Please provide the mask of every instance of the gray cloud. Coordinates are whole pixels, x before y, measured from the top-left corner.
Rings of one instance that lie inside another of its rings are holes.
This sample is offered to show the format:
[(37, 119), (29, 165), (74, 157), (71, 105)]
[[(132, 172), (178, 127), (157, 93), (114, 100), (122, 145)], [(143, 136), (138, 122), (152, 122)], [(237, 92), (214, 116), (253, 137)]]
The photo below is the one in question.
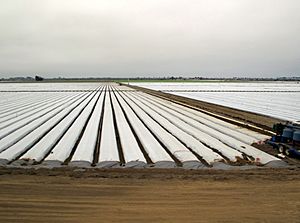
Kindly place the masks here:
[(292, 76), (299, 75), (300, 67), (300, 52), (298, 48), (300, 44), (300, 2), (296, 0), (194, 0), (185, 1), (165, 0), (115, 0), (109, 1), (95, 0), (0, 0), (0, 77), (17, 76), (36, 73), (51, 77), (63, 76), (67, 77), (98, 76), (124, 77), (133, 76), (156, 76), (171, 75), (193, 76), (197, 74), (204, 76), (253, 76), (251, 77)]

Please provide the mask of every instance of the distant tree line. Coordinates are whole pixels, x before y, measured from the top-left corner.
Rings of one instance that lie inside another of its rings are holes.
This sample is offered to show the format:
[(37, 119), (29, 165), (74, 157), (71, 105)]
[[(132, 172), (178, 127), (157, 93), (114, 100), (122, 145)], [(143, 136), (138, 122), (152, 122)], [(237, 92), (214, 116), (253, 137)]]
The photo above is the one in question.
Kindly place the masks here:
[(191, 80), (189, 81), (198, 80), (213, 80), (236, 81), (300, 81), (300, 77), (286, 77), (266, 78), (262, 78), (240, 77), (233, 77), (227, 78), (213, 77), (209, 78), (200, 76), (188, 77), (176, 76), (154, 77), (133, 77), (125, 78), (101, 77), (97, 78), (93, 77), (81, 78), (66, 78), (62, 77), (54, 78), (44, 78), (40, 76), (36, 75), (34, 78), (29, 76), (23, 77), (19, 77), (1, 78), (0, 81), (25, 82), (40, 81), (131, 81), (138, 80), (143, 81), (143, 80), (147, 81), (156, 80), (171, 80), (178, 81)]
[(15, 77), (5, 78), (1, 78), (0, 81), (10, 81), (15, 82), (13, 81), (18, 82), (28, 82), (39, 81), (43, 81), (44, 79), (43, 77), (39, 76), (36, 75), (34, 78), (29, 76), (25, 77)]

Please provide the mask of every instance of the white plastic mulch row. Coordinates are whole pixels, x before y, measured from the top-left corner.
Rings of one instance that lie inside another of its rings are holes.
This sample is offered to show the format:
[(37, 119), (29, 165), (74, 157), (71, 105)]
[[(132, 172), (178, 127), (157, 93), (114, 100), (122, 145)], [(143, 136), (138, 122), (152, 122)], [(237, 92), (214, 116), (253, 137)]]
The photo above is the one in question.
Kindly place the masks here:
[(157, 111), (160, 115), (166, 119), (175, 126), (183, 131), (187, 133), (209, 148), (212, 148), (216, 150), (221, 154), (226, 157), (230, 160), (234, 162), (237, 161), (237, 157), (242, 158), (242, 153), (239, 152), (224, 144), (217, 139), (203, 132), (196, 128), (181, 120), (177, 117), (165, 111), (157, 105), (153, 104), (145, 98), (144, 99), (145, 101), (151, 103), (151, 107)]
[(55, 146), (52, 150), (48, 157), (47, 156), (46, 160), (57, 160), (63, 162), (68, 158), (70, 154), (72, 149), (74, 148), (75, 144), (79, 138), (80, 134), (84, 127), (86, 122), (87, 122), (90, 115), (100, 95), (100, 92), (97, 92), (93, 97), (91, 101), (90, 101), (82, 112), (76, 119), (75, 121), (61, 139)]
[(182, 162), (191, 161), (197, 161), (198, 159), (179, 141), (172, 135), (166, 131), (155, 121), (146, 113), (141, 109), (134, 103), (126, 97), (124, 98), (127, 102), (133, 109), (136, 113), (143, 121), (154, 134), (165, 146), (168, 150), (172, 154), (179, 160)]
[(73, 103), (62, 110), (52, 118), (48, 120), (40, 126), (36, 128), (24, 137), (11, 146), (0, 154), (0, 158), (10, 160), (14, 159), (22, 153), (27, 152), (20, 159), (30, 159), (34, 160), (39, 161), (44, 157), (47, 151), (55, 142), (55, 134), (61, 134), (61, 132), (66, 126), (66, 124), (75, 112), (79, 112), (80, 106), (81, 105), (88, 102), (86, 101), (91, 97), (90, 94), (84, 93), (87, 95), (81, 98), (80, 98), (74, 103)]
[[(55, 161), (59, 163), (71, 163), (75, 165), (79, 162), (85, 162), (89, 165), (96, 164), (101, 167), (108, 163), (122, 163), (135, 165), (135, 162), (161, 164), (197, 163), (212, 164), (219, 161), (226, 162), (235, 162), (245, 159), (249, 161), (253, 159), (263, 164), (278, 159), (251, 146), (252, 143), (265, 139), (266, 136), (230, 124), (193, 109), (156, 97), (121, 86), (111, 84), (95, 87), (94, 83), (91, 87), (94, 91), (80, 92), (82, 91), (61, 93), (52, 92), (55, 96), (48, 95), (44, 102), (38, 97), (33, 97), (21, 106), (17, 106), (19, 100), (15, 99), (14, 107), (22, 113), (19, 118), (11, 117), (12, 111), (6, 111), (9, 119), (5, 120), (0, 133), (0, 159), (9, 161), (26, 160), (35, 161), (39, 163)], [(69, 86), (68, 89), (75, 89), (81, 86)], [(37, 91), (29, 94), (39, 94)], [(8, 126), (6, 121), (11, 121)], [(87, 89), (89, 85), (84, 85)]]
[(20, 108), (15, 108), (10, 111), (5, 112), (1, 113), (0, 118), (0, 123), (1, 123), (7, 120), (15, 118), (21, 115), (31, 111), (44, 105), (50, 104), (56, 101), (60, 101), (64, 99), (65, 98), (70, 97), (70, 94), (63, 94), (57, 93), (59, 94), (55, 94), (54, 97), (44, 97), (41, 101), (37, 102), (36, 103), (35, 99), (33, 103), (27, 103), (26, 106), (18, 107)]
[(200, 156), (208, 163), (212, 163), (218, 161), (223, 160), (223, 159), (219, 154), (214, 152), (210, 149), (204, 145), (198, 140), (191, 135), (179, 128), (167, 119), (163, 117), (159, 111), (155, 109), (152, 109), (150, 105), (149, 107), (148, 105), (142, 102), (138, 104), (142, 110), (143, 109), (150, 117), (151, 117), (155, 120), (161, 125), (165, 128), (187, 146)]
[[(184, 109), (180, 108), (183, 107), (170, 102), (169, 107), (165, 106), (166, 101), (165, 104), (161, 103), (157, 103), (158, 98), (151, 96), (147, 95), (147, 99), (144, 93), (137, 93), (139, 96), (139, 98), (142, 98), (153, 105), (157, 110), (158, 108), (161, 114), (165, 114), (165, 116), (172, 115), (172, 118), (168, 119), (176, 125), (180, 125), (178, 124), (182, 122), (182, 126), (186, 125), (185, 131), (190, 132), (194, 131), (193, 135), (207, 144), (216, 149), (221, 153), (232, 160), (232, 156), (228, 157), (228, 153), (230, 150), (227, 146), (239, 152), (245, 153), (247, 155), (254, 158), (258, 161), (263, 163), (267, 163), (273, 160), (277, 160), (274, 157), (255, 148), (249, 145), (253, 143), (254, 138), (248, 142), (249, 138), (239, 132), (236, 134), (240, 136), (239, 141), (234, 135), (234, 131), (229, 128), (224, 128), (224, 126), (218, 127), (215, 123), (215, 127), (213, 128), (208, 125), (199, 122), (195, 116), (192, 116), (196, 119), (194, 119), (188, 116)], [(218, 143), (214, 141), (214, 145), (211, 144), (211, 140), (215, 139), (224, 144), (224, 145), (219, 144), (220, 147), (218, 147)], [(240, 155), (236, 154), (235, 156), (241, 158), (241, 153)], [(226, 134), (226, 129), (228, 130), (229, 134)], [(201, 121), (205, 121), (202, 118)], [(223, 146), (226, 145), (226, 147)]]
[[(27, 156), (26, 154), (22, 157), (26, 157), (37, 161), (41, 161), (45, 156), (61, 138), (73, 123), (83, 110), (93, 98), (94, 97), (96, 93), (92, 93), (80, 104), (72, 110), (70, 114), (69, 114), (60, 122), (46, 135), (36, 144), (28, 151)], [(0, 156), (1, 158), (1, 153)]]
[(94, 149), (96, 145), (97, 137), (99, 130), (99, 124), (103, 105), (104, 97), (105, 94), (102, 92), (99, 99), (98, 98), (97, 104), (84, 132), (82, 137), (79, 143), (73, 156), (71, 161), (86, 161), (92, 163), (93, 161)]
[(0, 139), (4, 138), (4, 137), (13, 132), (20, 129), (24, 126), (29, 130), (28, 126), (32, 125), (37, 122), (42, 124), (42, 120), (47, 120), (50, 116), (51, 118), (51, 114), (55, 115), (60, 109), (67, 107), (71, 103), (75, 101), (79, 98), (83, 96), (82, 92), (81, 94), (72, 95), (71, 97), (65, 98), (62, 100), (49, 105), (46, 109), (31, 114), (31, 116), (23, 117), (23, 119), (18, 119), (13, 122), (9, 125), (4, 126), (0, 131)]
[(248, 144), (251, 144), (260, 140), (264, 140), (269, 137), (261, 134), (257, 134), (254, 132), (234, 125), (213, 117), (204, 113), (186, 107), (178, 104), (155, 97), (145, 94), (142, 95), (157, 103), (170, 109), (175, 111), (181, 115), (181, 117), (189, 117), (197, 122), (195, 123), (198, 128), (198, 123), (204, 125), (213, 129), (221, 132)]
[(48, 83), (43, 82), (31, 83), (6, 83), (2, 82), (1, 84), (0, 82), (0, 91), (66, 91), (75, 90), (80, 91), (80, 90), (84, 91), (85, 90), (92, 90), (98, 87), (99, 87), (99, 83), (95, 82), (95, 83), (90, 82), (84, 83), (76, 82), (78, 83), (70, 83), (66, 82), (56, 83), (52, 83), (48, 82)]
[(108, 91), (105, 96), (104, 113), (103, 120), (103, 124), (101, 134), (101, 138), (99, 156), (99, 162), (110, 161), (119, 161), (119, 157), (117, 143), (115, 135), (115, 129), (113, 123), (113, 116), (110, 98)]
[(57, 115), (59, 115), (65, 108), (67, 112), (67, 110), (72, 107), (72, 103), (76, 105), (76, 102), (79, 98), (85, 96), (81, 94), (76, 96), (70, 100), (63, 101), (60, 105), (55, 107), (55, 108), (39, 118), (35, 119), (27, 124), (27, 120), (22, 120), (4, 129), (0, 129), (0, 151), (2, 151), (6, 148), (15, 143), (19, 140), (45, 123), (50, 120)]
[(186, 82), (181, 82), (133, 82), (129, 85), (135, 85), (147, 88), (163, 91), (167, 90), (180, 91), (186, 91), (190, 90), (197, 91), (239, 91), (280, 91), (284, 92), (289, 91), (300, 91), (300, 83), (296, 81), (268, 81), (262, 82), (264, 81), (232, 82), (223, 81), (201, 82), (202, 81), (196, 82)]
[(212, 103), (243, 110), (261, 114), (285, 120), (294, 121), (300, 121), (300, 86), (299, 82), (280, 82), (278, 81), (274, 82), (268, 81), (270, 82), (236, 82), (238, 83), (230, 82), (215, 82), (207, 83), (203, 82), (189, 83), (131, 83), (130, 84), (139, 86), (155, 90), (165, 91), (172, 94)]
[(112, 103), (114, 108), (116, 119), (118, 129), (120, 138), (120, 142), (122, 146), (124, 157), (126, 163), (129, 162), (136, 161), (145, 162), (146, 164), (146, 160), (142, 152), (139, 147), (138, 142), (137, 142), (133, 133), (130, 128), (130, 127), (116, 98), (114, 93), (111, 93)]
[(52, 102), (46, 103), (43, 105), (39, 106), (36, 108), (31, 110), (31, 111), (23, 113), (24, 114), (18, 114), (14, 117), (10, 119), (4, 121), (0, 123), (0, 129), (2, 129), (13, 124), (18, 122), (21, 120), (25, 120), (25, 119), (29, 122), (45, 114), (50, 110), (53, 105), (58, 104), (62, 101), (66, 99), (65, 98), (61, 98), (57, 100), (53, 100)]
[(145, 150), (149, 156), (152, 162), (170, 161), (172, 162), (173, 160), (164, 149), (151, 133), (138, 117), (119, 94), (116, 94), (116, 96), (124, 110), (128, 118), (142, 145)]
[(53, 94), (51, 93), (39, 93), (38, 95), (34, 94), (34, 98), (32, 92), (20, 93), (22, 92), (11, 92), (5, 93), (1, 92), (2, 97), (4, 97), (7, 99), (5, 100), (1, 100), (1, 104), (0, 111), (1, 114), (5, 112), (11, 111), (15, 111), (14, 110), (24, 106), (28, 106), (32, 103), (38, 103), (42, 101), (46, 98), (53, 96)]
[[(67, 94), (59, 92), (55, 94), (43, 93), (36, 96), (36, 94), (28, 94), (26, 98), (21, 101), (15, 101), (14, 100), (15, 104), (9, 105), (8, 102), (3, 103), (3, 106), (1, 106), (0, 116), (1, 120), (1, 123), (3, 118), (9, 118), (9, 115), (14, 114), (19, 114), (23, 113), (40, 105), (46, 103), (52, 99), (53, 100), (58, 99), (62, 97), (62, 95), (66, 95), (67, 97)], [(12, 97), (16, 97), (16, 94), (10, 93)]]
[[(223, 93), (217, 92), (219, 93), (213, 92), (209, 93), (205, 92), (196, 92), (190, 93), (174, 92), (173, 94), (177, 95), (191, 98), (221, 105), (247, 111), (258, 113), (285, 120), (294, 121), (300, 120), (300, 115), (299, 117), (300, 109), (299, 105), (300, 103), (300, 93), (294, 93), (286, 92), (280, 93), (276, 92), (272, 93), (268, 92), (255, 93), (255, 92), (246, 93), (242, 92), (233, 93), (227, 92)], [(291, 101), (288, 106), (284, 103), (287, 101)], [(264, 100), (256, 100), (260, 98)]]

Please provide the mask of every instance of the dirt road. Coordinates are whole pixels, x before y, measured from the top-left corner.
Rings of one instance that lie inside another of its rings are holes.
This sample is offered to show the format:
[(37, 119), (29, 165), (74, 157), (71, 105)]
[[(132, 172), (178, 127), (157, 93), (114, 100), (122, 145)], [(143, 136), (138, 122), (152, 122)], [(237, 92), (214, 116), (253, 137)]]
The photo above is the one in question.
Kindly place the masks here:
[(14, 171), (0, 170), (0, 222), (299, 222), (300, 216), (300, 177), (295, 170), (259, 170), (237, 171), (182, 171), (156, 170), (152, 171), (146, 170), (125, 170), (89, 171), (83, 172), (70, 170), (44, 171)]

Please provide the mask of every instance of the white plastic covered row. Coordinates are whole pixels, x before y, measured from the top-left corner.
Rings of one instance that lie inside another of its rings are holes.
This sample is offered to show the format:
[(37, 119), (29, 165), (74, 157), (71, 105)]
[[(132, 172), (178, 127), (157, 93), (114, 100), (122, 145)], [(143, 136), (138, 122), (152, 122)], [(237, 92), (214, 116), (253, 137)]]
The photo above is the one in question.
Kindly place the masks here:
[[(131, 83), (131, 84), (156, 90), (165, 91), (173, 90), (169, 93), (186, 97), (209, 102), (243, 110), (263, 114), (285, 120), (295, 121), (300, 120), (299, 112), (300, 110), (300, 86), (298, 82), (258, 82), (236, 83), (223, 82), (213, 83), (137, 83)], [(229, 91), (227, 92), (188, 92), (189, 90), (212, 91)], [(231, 92), (233, 91), (241, 91), (239, 92)], [(248, 91), (254, 91), (252, 92), (246, 92)], [(254, 92), (256, 91), (262, 91), (260, 92)], [(263, 92), (265, 91), (271, 91), (269, 92)]]
[(118, 162), (120, 161), (116, 139), (115, 131), (113, 121), (113, 117), (110, 99), (109, 93), (110, 92), (106, 91), (104, 109), (103, 124), (101, 134), (100, 148), (99, 155), (99, 163), (104, 162), (109, 162), (113, 161), (114, 162)]
[(55, 146), (52, 150), (48, 157), (45, 158), (45, 160), (54, 160), (64, 162), (69, 156), (76, 143), (80, 136), (80, 134), (84, 127), (94, 107), (94, 106), (99, 98), (101, 92), (97, 92), (93, 98), (87, 105), (75, 121), (70, 127), (60, 140)]
[[(6, 101), (1, 102), (2, 106), (0, 108), (0, 114), (10, 111), (13, 111), (18, 108), (28, 106), (28, 104), (30, 104), (36, 102), (41, 102), (46, 98), (52, 95), (48, 93), (47, 94), (43, 93), (36, 95), (31, 92), (29, 93), (11, 92), (10, 92)], [(34, 95), (35, 97), (33, 98), (32, 96)], [(24, 94), (25, 95), (20, 95), (20, 94)]]
[(43, 104), (48, 103), (55, 100), (60, 99), (65, 96), (69, 96), (65, 94), (63, 94), (63, 97), (60, 93), (59, 95), (52, 95), (52, 97), (44, 97), (39, 100), (38, 100), (34, 97), (30, 96), (30, 98), (33, 98), (32, 101), (33, 102), (27, 103), (25, 105), (9, 109), (5, 111), (0, 113), (0, 118), (1, 122), (4, 121), (3, 118), (9, 119), (17, 114), (21, 114), (31, 110)]
[(212, 91), (284, 91), (300, 91), (300, 87), (299, 82), (295, 81), (268, 81), (264, 82), (260, 81), (254, 82), (256, 81), (246, 82), (227, 82), (219, 81), (213, 82), (215, 81), (209, 82), (199, 82), (194, 82), (133, 82), (129, 84), (133, 85), (137, 85), (143, 87), (161, 91), (170, 90), (178, 91), (178, 90), (182, 91), (190, 90), (195, 91), (193, 90)]
[(96, 93), (93, 93), (79, 105), (66, 117), (58, 124), (45, 136), (36, 144), (29, 150), (30, 153), (35, 155), (31, 158), (37, 161), (41, 161), (45, 156), (55, 145), (65, 133), (85, 107), (89, 102), (94, 97)]
[(207, 146), (214, 149), (219, 152), (233, 162), (236, 162), (238, 158), (242, 159), (243, 157), (242, 153), (236, 150), (221, 142), (217, 139), (205, 133), (183, 121), (175, 116), (172, 115), (164, 110), (158, 105), (156, 104), (152, 101), (145, 97), (140, 96), (143, 98), (143, 99), (155, 107), (156, 110), (164, 117), (176, 126), (194, 137)]
[(39, 91), (90, 91), (95, 89), (99, 86), (99, 82), (79, 82), (75, 83), (65, 82), (57, 83), (59, 82), (52, 82), (45, 83), (47, 82), (39, 83), (41, 82), (37, 82), (33, 83), (0, 83), (0, 91), (35, 91), (39, 93)]
[[(85, 97), (79, 99), (76, 104), (72, 104), (72, 106), (68, 107), (61, 112), (57, 115), (39, 127), (12, 146), (0, 154), (0, 158), (4, 159), (11, 160), (23, 153), (26, 152), (25, 154), (20, 157), (20, 159), (29, 159), (39, 161), (43, 159), (47, 152), (55, 142), (54, 142), (58, 134), (62, 134), (63, 129), (67, 127), (67, 124), (70, 118), (73, 118), (73, 114), (79, 112), (78, 110), (83, 106), (92, 95), (90, 93)], [(44, 137), (41, 139), (39, 138)]]
[(168, 121), (167, 119), (160, 115), (160, 113), (156, 110), (151, 108), (148, 103), (144, 103), (140, 98), (133, 96), (136, 101), (141, 108), (149, 115), (175, 136), (183, 142), (191, 149), (201, 157), (209, 164), (213, 164), (215, 162), (223, 160), (223, 159), (219, 154), (214, 152), (210, 149), (204, 145), (198, 140), (184, 131), (179, 128), (175, 125)]
[[(45, 121), (52, 117), (52, 115), (54, 115), (62, 109), (65, 108), (75, 101), (79, 98), (83, 96), (82, 92), (81, 94), (73, 96), (72, 97), (68, 99), (58, 103), (58, 104), (54, 103), (53, 106), (48, 109), (39, 112), (39, 114), (33, 114), (38, 116), (37, 117), (37, 118), (32, 119), (32, 117), (24, 118), (24, 119), (10, 125), (0, 130), (0, 139), (4, 139), (3, 138), (8, 136), (13, 137), (15, 136), (16, 141), (20, 136), (18, 132), (23, 131), (23, 135), (25, 132), (29, 132), (40, 125)], [(40, 115), (40, 114), (44, 114), (45, 115)]]
[(163, 105), (156, 104), (160, 107), (160, 108), (177, 118), (196, 128), (205, 133), (219, 140), (232, 148), (236, 149), (236, 150), (244, 153), (247, 155), (252, 157), (258, 162), (265, 164), (271, 161), (279, 160), (279, 159), (262, 151), (255, 148), (254, 147), (247, 144), (214, 129), (199, 122), (189, 117), (178, 112), (177, 110), (168, 108)]
[(117, 98), (124, 109), (127, 116), (130, 122), (133, 127), (135, 132), (139, 138), (142, 145), (145, 150), (149, 156), (152, 162), (156, 163), (159, 162), (174, 162), (173, 160), (159, 143), (138, 118), (128, 105), (126, 103), (120, 95), (116, 94)]
[(2, 113), (0, 117), (0, 123), (1, 123), (7, 120), (13, 119), (19, 116), (27, 113), (37, 108), (39, 108), (44, 105), (52, 104), (53, 102), (57, 102), (65, 100), (70, 97), (72, 97), (73, 96), (69, 94), (67, 95), (56, 95), (56, 97), (48, 98), (43, 98), (45, 99), (41, 102), (35, 103), (30, 104), (25, 107), (22, 107), (18, 109), (14, 109), (13, 111)]
[[(183, 168), (208, 168), (208, 163), (216, 169), (220, 165), (227, 169), (225, 162), (230, 165), (234, 162), (243, 162), (254, 158), (259, 163), (264, 164), (278, 159), (251, 146), (251, 143), (264, 139), (265, 136), (223, 121), (197, 110), (157, 97), (116, 84), (106, 84), (105, 90), (100, 87), (91, 91), (79, 92), (31, 92), (27, 94), (30, 100), (25, 98), (21, 107), (17, 105), (23, 101), (12, 97), (2, 118), (12, 118), (13, 108), (20, 114), (24, 114), (23, 118), (0, 129), (0, 165), (17, 166), (26, 164), (40, 167), (67, 164), (73, 166), (77, 166), (118, 167), (123, 166), (133, 168), (138, 167), (153, 166), (159, 168), (167, 168), (182, 164)], [(52, 87), (56, 88), (65, 87), (72, 90), (72, 84)], [(10, 97), (17, 94), (16, 92), (11, 94), (3, 92)], [(42, 86), (38, 84), (31, 87), (38, 89)], [(42, 95), (46, 95), (46, 101), (41, 101)], [(0, 98), (0, 102), (8, 101)], [(75, 83), (74, 89), (79, 88)]]
[[(48, 112), (53, 106), (54, 105), (60, 103), (61, 100), (58, 100), (51, 104), (46, 104), (35, 109), (34, 109), (31, 111), (24, 114), (22, 114), (12, 119), (4, 121), (5, 122), (0, 123), (0, 129), (2, 129), (4, 128), (20, 121), (24, 122), (24, 120), (28, 120), (25, 122), (28, 123), (42, 116)], [(64, 100), (63, 98), (62, 100)]]
[(171, 109), (183, 115), (191, 118), (207, 126), (225, 134), (229, 135), (234, 138), (245, 143), (250, 144), (262, 140), (267, 139), (268, 137), (261, 134), (253, 133), (253, 132), (249, 130), (245, 131), (239, 131), (239, 129), (243, 129), (231, 124), (203, 113), (186, 107), (178, 104), (173, 103), (169, 101), (143, 93), (139, 93), (152, 100), (157, 102), (162, 105)]
[(126, 97), (123, 98), (127, 101), (127, 102), (141, 119), (142, 119), (145, 124), (166, 147), (171, 153), (173, 155), (180, 161), (182, 162), (191, 161), (199, 161), (196, 156), (189, 151), (185, 146), (172, 135), (165, 130), (156, 122), (141, 109), (139, 107)]
[(102, 92), (96, 106), (88, 124), (80, 141), (71, 160), (72, 162), (77, 161), (86, 161), (90, 163), (94, 162), (93, 161), (93, 157), (97, 139), (97, 137), (99, 130), (99, 124), (101, 116), (102, 106), (103, 108), (104, 95), (106, 95)]
[[(203, 92), (198, 92), (194, 93), (188, 92), (174, 92), (175, 96), (176, 95), (187, 97), (198, 100), (206, 101), (212, 103), (217, 104), (246, 111), (249, 111), (285, 120), (296, 121), (300, 119), (298, 106), (300, 103), (299, 97), (300, 93), (294, 93), (282, 92), (284, 93), (272, 92), (270, 93), (266, 92), (258, 94), (252, 93), (248, 93), (246, 98), (240, 98), (240, 94), (242, 94), (245, 92), (236, 92), (232, 93), (227, 91), (226, 94), (218, 92), (209, 92), (211, 93)], [(285, 101), (291, 99), (289, 98), (293, 99), (290, 104), (295, 106), (293, 107), (288, 107), (280, 102)], [(256, 98), (264, 97), (264, 102), (257, 101)], [(269, 101), (276, 101), (276, 103), (271, 104), (267, 105)], [(228, 100), (228, 98), (234, 98), (234, 100)], [(274, 106), (277, 102), (280, 105)]]
[(125, 161), (126, 163), (136, 161), (142, 162), (146, 163), (146, 160), (143, 154), (140, 149), (138, 144), (130, 128), (129, 124), (128, 124), (121, 108), (115, 97), (114, 93), (111, 93), (111, 97), (113, 106), (115, 113), (116, 120), (121, 143)]
[[(39, 118), (20, 128), (16, 128), (15, 124), (4, 129), (0, 130), (0, 139), (1, 137), (0, 144), (0, 152), (19, 141), (21, 139), (28, 134), (29, 134), (37, 128), (58, 114), (65, 109), (72, 105), (72, 103), (76, 103), (76, 100), (78, 100), (78, 97), (76, 97), (69, 101), (66, 101), (51, 111), (47, 113), (43, 116)], [(17, 129), (14, 131), (12, 130)]]

